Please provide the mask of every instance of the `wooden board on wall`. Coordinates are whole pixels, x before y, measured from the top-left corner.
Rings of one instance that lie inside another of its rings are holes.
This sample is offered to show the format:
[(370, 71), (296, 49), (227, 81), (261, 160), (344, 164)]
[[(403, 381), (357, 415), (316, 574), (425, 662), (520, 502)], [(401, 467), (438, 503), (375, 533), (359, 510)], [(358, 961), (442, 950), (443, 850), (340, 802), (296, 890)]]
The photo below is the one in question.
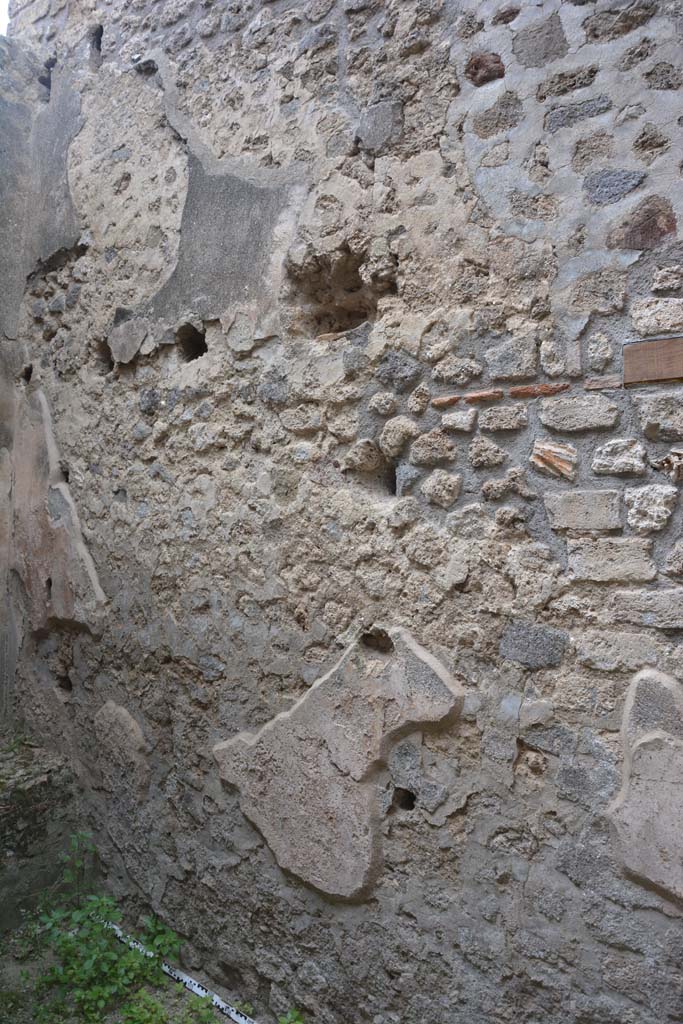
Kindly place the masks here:
[(683, 380), (683, 336), (678, 336), (640, 342), (626, 345), (623, 350), (624, 378), (624, 385), (628, 385), (675, 380)]

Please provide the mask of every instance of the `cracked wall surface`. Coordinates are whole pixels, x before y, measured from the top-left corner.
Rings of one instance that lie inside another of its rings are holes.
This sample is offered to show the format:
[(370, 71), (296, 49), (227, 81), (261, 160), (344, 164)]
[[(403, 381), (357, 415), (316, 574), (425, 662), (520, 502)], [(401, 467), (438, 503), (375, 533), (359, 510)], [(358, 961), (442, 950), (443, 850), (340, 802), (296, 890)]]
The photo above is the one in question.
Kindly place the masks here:
[(683, 1021), (681, 815), (683, 360), (681, 123), (683, 9), (677, 0), (212, 0), (14, 0), (9, 42), (0, 40), (0, 436), (0, 566), (5, 604), (0, 657), (5, 714), (21, 719), (73, 766), (111, 888), (154, 911), (184, 936), (184, 961), (270, 1020), (295, 1005), (318, 1024), (444, 1022), (451, 1024), (649, 1024)]

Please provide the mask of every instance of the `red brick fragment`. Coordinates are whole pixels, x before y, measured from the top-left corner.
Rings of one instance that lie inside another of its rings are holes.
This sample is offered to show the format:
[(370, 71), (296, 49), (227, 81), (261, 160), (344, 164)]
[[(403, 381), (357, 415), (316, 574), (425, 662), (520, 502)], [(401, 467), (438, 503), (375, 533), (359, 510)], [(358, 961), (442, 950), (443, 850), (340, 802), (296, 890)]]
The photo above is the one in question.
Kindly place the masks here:
[(514, 386), (509, 389), (509, 396), (515, 398), (532, 398), (542, 396), (552, 396), (563, 392), (569, 389), (570, 383), (541, 383), (539, 384), (534, 384)]
[(504, 391), (500, 389), (490, 389), (481, 391), (468, 393), (464, 397), (464, 401), (469, 404), (481, 403), (494, 401), (504, 398)]
[(434, 408), (439, 409), (448, 408), (456, 404), (460, 401), (461, 396), (457, 395), (447, 395), (445, 396), (437, 396), (431, 400), (431, 404)]

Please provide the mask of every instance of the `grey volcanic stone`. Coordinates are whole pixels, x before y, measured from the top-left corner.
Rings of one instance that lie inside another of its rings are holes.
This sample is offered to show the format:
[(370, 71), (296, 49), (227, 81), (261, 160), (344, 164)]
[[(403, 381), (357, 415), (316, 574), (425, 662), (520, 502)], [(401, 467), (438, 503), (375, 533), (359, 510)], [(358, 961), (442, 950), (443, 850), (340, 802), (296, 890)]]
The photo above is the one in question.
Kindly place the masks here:
[(608, 111), (612, 108), (612, 100), (605, 94), (595, 98), (576, 103), (553, 107), (545, 117), (545, 128), (552, 134), (565, 127), (570, 127), (579, 122), (599, 115)]
[(362, 113), (357, 131), (357, 137), (362, 148), (374, 155), (378, 155), (400, 139), (403, 132), (403, 107), (401, 101), (385, 100), (370, 106)]
[(531, 68), (541, 67), (554, 60), (564, 56), (568, 51), (568, 44), (559, 14), (553, 14), (546, 20), (534, 23), (516, 33), (513, 42), (513, 51), (518, 60), (524, 67)]
[(559, 665), (562, 659), (568, 643), (568, 637), (565, 632), (547, 627), (535, 625), (525, 621), (519, 620), (511, 623), (506, 629), (499, 646), (500, 655), (534, 670)]
[(397, 392), (404, 392), (412, 388), (421, 374), (421, 366), (415, 359), (404, 353), (391, 350), (384, 356), (377, 369), (375, 375), (380, 382), (386, 386), (392, 385)]
[(646, 176), (645, 172), (632, 170), (620, 169), (616, 170), (599, 170), (587, 176), (584, 180), (584, 188), (590, 201), (597, 205), (608, 205), (616, 202), (631, 192), (640, 185)]

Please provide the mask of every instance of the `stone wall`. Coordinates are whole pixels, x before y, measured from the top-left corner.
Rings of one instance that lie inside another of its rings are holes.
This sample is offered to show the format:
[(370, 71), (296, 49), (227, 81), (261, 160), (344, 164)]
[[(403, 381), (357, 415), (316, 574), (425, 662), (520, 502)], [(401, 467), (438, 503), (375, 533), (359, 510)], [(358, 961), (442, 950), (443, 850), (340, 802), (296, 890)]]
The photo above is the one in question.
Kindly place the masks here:
[[(680, 120), (682, 10), (675, 0), (509, 3), (442, 0), (214, 0), (29, 0), (12, 5), (12, 53), (0, 69), (3, 85), (15, 62), (25, 62), (27, 153), (41, 154), (25, 221), (27, 264), (2, 345), (15, 434), (4, 443), (7, 588), (20, 650), (14, 685), (18, 710), (40, 737), (74, 760), (112, 887), (156, 911), (186, 937), (185, 960), (268, 1017), (296, 1004), (316, 1022), (647, 1024), (681, 1020), (683, 692), (680, 664), (683, 599), (681, 530), (683, 271)], [(674, 373), (625, 388), (624, 349), (639, 342), (654, 374), (660, 335), (673, 340)]]

